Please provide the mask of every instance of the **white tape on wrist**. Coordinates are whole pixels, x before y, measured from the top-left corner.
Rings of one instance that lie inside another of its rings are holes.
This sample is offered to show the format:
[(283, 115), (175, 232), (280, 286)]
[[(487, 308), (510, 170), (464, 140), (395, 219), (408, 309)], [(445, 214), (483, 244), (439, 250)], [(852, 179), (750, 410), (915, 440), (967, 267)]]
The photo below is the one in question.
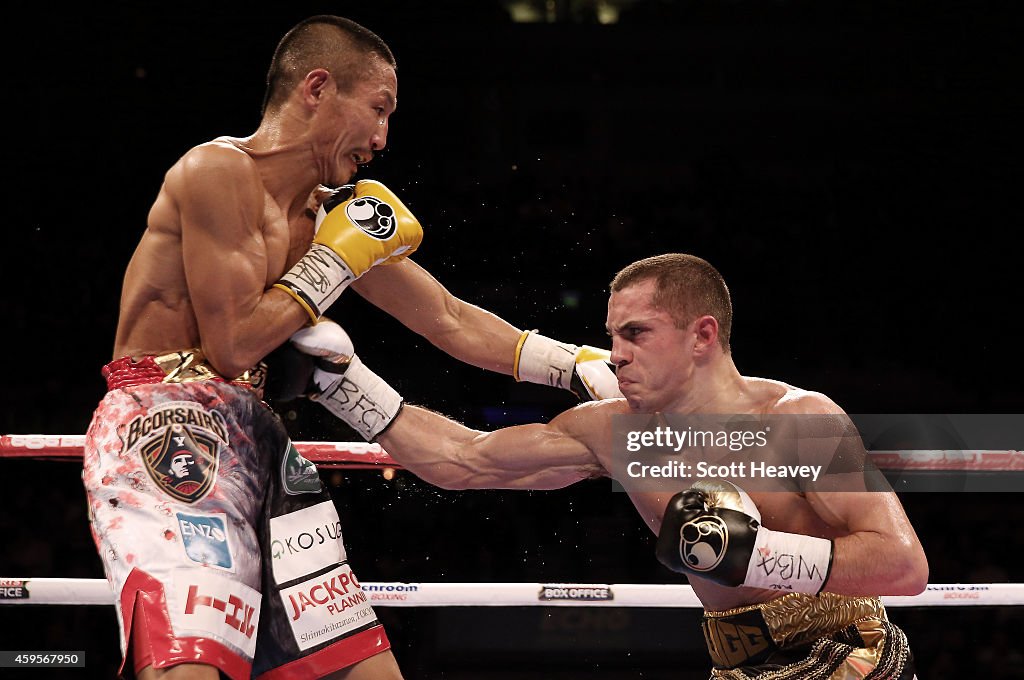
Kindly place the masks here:
[(743, 585), (752, 587), (815, 594), (821, 592), (829, 576), (833, 557), (833, 542), (828, 539), (770, 530), (760, 525), (756, 538)]
[(360, 361), (359, 356), (353, 356), (345, 372), (339, 376), (318, 369), (314, 373), (314, 378), (319, 385), (324, 376), (335, 376), (322, 393), (311, 398), (350, 426), (368, 441), (373, 441), (398, 415), (403, 402), (401, 395)]
[(575, 355), (578, 348), (572, 345), (562, 343), (542, 335), (530, 330), (522, 345), (517, 363), (516, 380), (552, 386), (564, 389), (569, 389), (575, 366)]
[(307, 253), (274, 285), (292, 295), (309, 313), (315, 323), (319, 318), (341, 294), (356, 278), (349, 266), (332, 250), (326, 246), (314, 243)]

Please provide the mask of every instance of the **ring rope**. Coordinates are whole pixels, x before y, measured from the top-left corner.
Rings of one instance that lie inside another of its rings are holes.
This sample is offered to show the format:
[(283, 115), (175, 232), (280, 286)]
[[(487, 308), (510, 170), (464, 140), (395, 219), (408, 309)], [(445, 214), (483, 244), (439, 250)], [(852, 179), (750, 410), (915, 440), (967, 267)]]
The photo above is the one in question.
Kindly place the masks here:
[[(417, 607), (499, 606), (504, 607), (535, 606), (584, 606), (662, 608), (697, 608), (702, 606), (690, 586), (670, 584), (604, 584), (365, 582), (361, 585), (375, 606)], [(0, 578), (0, 605), (113, 605), (114, 596), (107, 581), (103, 579), (59, 578)], [(1024, 604), (1024, 583), (993, 583), (989, 584), (929, 584), (923, 593), (913, 596), (882, 596), (883, 605), (889, 607), (963, 606), (1008, 606)]]
[[(871, 459), (880, 470), (907, 471), (950, 471), (991, 472), (1024, 471), (1024, 451), (960, 450), (908, 450), (904, 451), (870, 451)], [(380, 445), (357, 442), (335, 442), (306, 441), (294, 443), (301, 455), (323, 468), (372, 469), (391, 468), (398, 469), (402, 467)], [(8, 434), (0, 436), (0, 458), (62, 460), (80, 460), (83, 455), (85, 435), (72, 435)]]
[[(363, 586), (372, 601), (379, 606), (607, 606), (630, 607), (702, 607), (689, 585), (492, 583), (438, 583), (366, 582)], [(115, 600), (105, 579), (28, 578), (0, 578), (0, 604), (109, 605)], [(1024, 471), (1024, 451), (872, 451), (872, 459), (880, 469), (917, 470)], [(918, 596), (883, 596), (884, 605), (892, 607), (943, 606), (1008, 606), (1024, 604), (1024, 584), (1001, 583), (997, 584), (931, 584)], [(370, 469), (402, 468), (379, 445), (356, 442), (294, 442), (303, 456), (324, 468)], [(0, 435), (0, 458), (19, 459), (82, 460), (85, 437), (81, 435), (10, 435)]]

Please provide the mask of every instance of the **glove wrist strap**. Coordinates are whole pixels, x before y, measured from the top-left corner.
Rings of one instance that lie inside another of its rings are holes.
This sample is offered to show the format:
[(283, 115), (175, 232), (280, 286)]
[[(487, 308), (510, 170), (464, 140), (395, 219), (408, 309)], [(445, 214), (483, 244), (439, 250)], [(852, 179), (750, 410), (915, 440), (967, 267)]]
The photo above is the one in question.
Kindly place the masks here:
[(520, 346), (514, 368), (514, 376), (516, 380), (552, 386), (568, 390), (574, 373), (577, 347), (548, 338), (534, 331), (527, 331), (520, 340)]
[(355, 430), (366, 440), (372, 442), (386, 429), (397, 416), (403, 404), (403, 397), (382, 379), (362, 363), (358, 356), (353, 356), (343, 374), (335, 381), (327, 386), (322, 393), (310, 398), (324, 407)]
[(324, 312), (356, 278), (351, 269), (336, 253), (326, 246), (314, 243), (307, 252), (274, 286), (291, 295), (309, 314), (314, 325)]
[(813, 594), (817, 594), (823, 590), (830, 574), (834, 548), (832, 540), (804, 535), (771, 530), (759, 526), (743, 585), (752, 587)]

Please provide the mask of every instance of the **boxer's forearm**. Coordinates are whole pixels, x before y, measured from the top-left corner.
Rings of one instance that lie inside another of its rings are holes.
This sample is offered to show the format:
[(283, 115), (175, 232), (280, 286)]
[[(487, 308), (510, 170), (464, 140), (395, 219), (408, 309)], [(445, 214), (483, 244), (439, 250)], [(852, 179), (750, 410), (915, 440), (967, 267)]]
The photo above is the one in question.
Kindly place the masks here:
[(488, 311), (455, 297), (425, 270), (410, 259), (369, 272), (353, 286), (359, 294), (446, 353), (462, 361), (484, 369), (511, 375), (517, 345), (522, 331)]
[(422, 479), (442, 488), (474, 488), (471, 482), (475, 474), (469, 453), (474, 439), (483, 433), (476, 431), (422, 408), (405, 404), (396, 418), (377, 440), (391, 456), (406, 469)]
[(480, 368), (508, 375), (512, 375), (516, 348), (522, 332), (518, 329), (494, 314), (474, 305), (453, 298), (451, 302), (451, 315), (448, 323), (441, 325), (433, 332), (424, 336), (434, 345), (454, 358)]
[(826, 589), (831, 592), (852, 596), (869, 595), (905, 596), (916, 595), (923, 591), (928, 581), (928, 565), (924, 552), (916, 538), (893, 536), (886, 534), (870, 532), (858, 532), (847, 536), (835, 539), (832, 569)]
[[(219, 287), (211, 283), (208, 288), (196, 291), (192, 297), (203, 353), (214, 368), (225, 378), (234, 378), (255, 365), (269, 353), (288, 339), (291, 334), (308, 322), (308, 314), (286, 294), (276, 289), (265, 290), (260, 296), (233, 295), (227, 283)], [(204, 281), (224, 280), (207, 277)]]
[(326, 321), (295, 334), (290, 342), (298, 351), (318, 358), (322, 362), (312, 371), (316, 392), (311, 398), (353, 428), (368, 441), (377, 441), (404, 467), (429, 482), (441, 487), (454, 489), (483, 488), (549, 489), (562, 487), (585, 478), (601, 476), (605, 472), (581, 433), (602, 429), (607, 420), (599, 409), (581, 406), (561, 414), (547, 424), (522, 425), (486, 433), (472, 429), (434, 412), (406, 404), (402, 396), (358, 357), (347, 334), (335, 323)]

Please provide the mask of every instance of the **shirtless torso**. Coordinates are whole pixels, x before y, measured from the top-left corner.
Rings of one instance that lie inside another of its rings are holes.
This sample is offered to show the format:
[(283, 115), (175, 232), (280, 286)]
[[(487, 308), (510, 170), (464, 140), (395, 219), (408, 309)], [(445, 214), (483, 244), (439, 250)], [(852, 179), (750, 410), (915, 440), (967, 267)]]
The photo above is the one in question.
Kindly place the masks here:
[[(126, 271), (113, 356), (140, 356), (206, 344), (216, 346), (229, 331), (231, 317), (239, 315), (232, 310), (253, 309), (264, 295), (279, 297), (278, 315), (296, 306), (288, 297), (270, 288), (306, 252), (313, 235), (313, 205), (294, 200), (294, 190), (277, 195), (264, 181), (264, 164), (272, 164), (248, 147), (242, 139), (223, 137), (191, 149), (169, 171), (148, 216), (148, 225)], [(203, 189), (221, 196), (226, 209), (245, 213), (244, 219), (213, 224), (203, 220), (204, 206), (197, 206), (189, 196), (197, 180), (215, 183)], [(220, 171), (212, 177), (196, 176), (196, 167), (216, 166)], [(189, 289), (209, 290), (211, 300), (194, 300)], [(202, 323), (203, 313), (221, 315), (221, 323)], [(300, 325), (302, 316), (292, 309), (297, 320)]]
[[(771, 529), (829, 538), (848, 535), (849, 528), (840, 524), (830, 525), (818, 514), (805, 493), (794, 485), (792, 492), (748, 490), (750, 496), (760, 511), (764, 525)], [(603, 471), (622, 470), (622, 451), (616, 451), (610, 425), (614, 416), (634, 414), (624, 399), (606, 401), (578, 407), (579, 417), (567, 421), (566, 429), (593, 452)], [(715, 413), (766, 415), (783, 413), (795, 403), (817, 399), (816, 395), (777, 381), (744, 377), (743, 398), (732, 404), (717, 404)], [(727, 588), (697, 577), (690, 577), (690, 584), (707, 609), (722, 610), (761, 602), (781, 596), (783, 592), (750, 588)], [(667, 502), (680, 488), (663, 491), (626, 490), (639, 514), (653, 533), (658, 534)], [(744, 479), (734, 479), (736, 483), (742, 487)], [(696, 461), (683, 457), (692, 464)]]

